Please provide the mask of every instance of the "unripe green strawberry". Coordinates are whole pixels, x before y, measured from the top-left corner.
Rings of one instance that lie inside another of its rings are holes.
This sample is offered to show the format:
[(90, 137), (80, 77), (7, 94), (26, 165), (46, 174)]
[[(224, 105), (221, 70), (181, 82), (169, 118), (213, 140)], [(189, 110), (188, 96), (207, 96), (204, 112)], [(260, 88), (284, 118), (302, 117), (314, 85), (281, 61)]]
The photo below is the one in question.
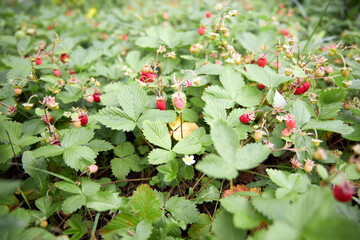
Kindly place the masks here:
[(345, 67), (346, 68), (342, 68), (341, 70), (341, 74), (343, 77), (347, 77), (349, 75), (350, 69)]

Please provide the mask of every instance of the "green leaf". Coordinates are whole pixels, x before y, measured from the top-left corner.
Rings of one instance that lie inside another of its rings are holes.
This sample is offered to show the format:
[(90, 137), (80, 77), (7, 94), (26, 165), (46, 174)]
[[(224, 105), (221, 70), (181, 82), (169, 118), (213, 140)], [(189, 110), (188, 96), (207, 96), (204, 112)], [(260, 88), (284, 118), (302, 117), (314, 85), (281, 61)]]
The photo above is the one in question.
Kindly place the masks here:
[(36, 207), (48, 218), (54, 214), (55, 212), (59, 210), (60, 206), (60, 204), (58, 203), (53, 203), (53, 202), (52, 198), (48, 199), (45, 195), (44, 197), (38, 198), (35, 202)]
[(272, 220), (277, 221), (287, 221), (285, 213), (289, 212), (291, 208), (290, 202), (288, 200), (282, 199), (267, 198), (261, 197), (254, 197), (256, 198), (252, 198), (252, 203), (258, 212), (262, 213), (263, 215)]
[(114, 107), (108, 107), (101, 109), (95, 116), (96, 120), (105, 125), (105, 126), (115, 130), (132, 131), (135, 127), (136, 125), (133, 120), (131, 120), (129, 116), (127, 116), (125, 112), (122, 110), (118, 108)]
[(97, 140), (93, 140), (86, 144), (85, 146), (90, 147), (93, 151), (97, 153), (103, 151), (108, 151), (112, 149), (114, 149), (113, 148), (112, 144), (104, 140), (100, 140), (96, 139)]
[(223, 160), (229, 163), (233, 162), (235, 158), (236, 152), (239, 146), (239, 140), (237, 135), (235, 131), (224, 122), (219, 120), (215, 120), (217, 121), (214, 121), (211, 130), (211, 137), (213, 141), (215, 147), (220, 156), (224, 159)]
[(99, 191), (94, 194), (87, 197), (86, 202), (86, 207), (93, 209), (97, 211), (105, 211), (109, 210), (114, 211), (119, 209), (122, 203), (121, 199), (118, 195), (118, 193), (108, 192), (110, 191), (101, 192), (103, 191)]
[(159, 164), (161, 164), (169, 162), (175, 159), (176, 155), (176, 153), (171, 151), (169, 151), (162, 149), (154, 149), (149, 153), (148, 158), (149, 163), (154, 165)]
[(171, 150), (171, 140), (166, 123), (162, 121), (158, 120), (156, 122), (152, 122), (148, 120), (147, 120), (143, 122), (143, 131), (144, 135), (148, 141), (156, 145), (168, 150)]
[(148, 109), (143, 112), (138, 120), (138, 125), (141, 129), (144, 121), (147, 120), (154, 122), (158, 120), (159, 120), (163, 121), (167, 123), (174, 122), (176, 119), (176, 115), (175, 111), (171, 110), (164, 110), (152, 109)]
[(215, 239), (224, 240), (234, 240), (245, 239), (245, 238), (247, 231), (235, 227), (233, 223), (233, 215), (221, 209), (216, 212), (215, 215), (212, 226), (212, 231), (215, 235)]
[(203, 110), (204, 112), (206, 122), (210, 125), (213, 125), (213, 123), (216, 119), (223, 120), (225, 121), (227, 116), (225, 108), (222, 106), (215, 103), (217, 102), (211, 101), (210, 101), (206, 103), (206, 105)]
[(190, 135), (185, 138), (181, 139), (174, 147), (172, 150), (177, 153), (180, 154), (194, 154), (200, 151), (201, 149), (201, 144), (199, 143), (199, 139), (191, 135)]
[(33, 136), (25, 135), (23, 135), (19, 140), (19, 145), (22, 147), (28, 146), (38, 142), (42, 140), (41, 138)]
[(111, 160), (111, 167), (113, 175), (117, 177), (119, 179), (125, 179), (127, 175), (128, 175), (130, 171), (130, 167), (129, 166), (124, 160), (125, 159), (119, 158), (115, 158)]
[(144, 110), (147, 103), (147, 96), (145, 91), (139, 84), (135, 83), (129, 83), (128, 85), (124, 85), (117, 96), (120, 105), (124, 111), (126, 115), (130, 117), (132, 120), (137, 121), (140, 115)]
[(42, 158), (36, 158), (33, 152), (27, 151), (25, 151), (22, 156), (23, 170), (24, 168), (25, 173), (29, 174), (32, 177), (37, 180), (37, 182), (42, 188), (42, 183), (45, 179), (47, 175), (47, 174), (37, 171), (30, 167), (34, 167), (42, 169), (46, 170), (45, 169), (47, 168), (47, 164), (45, 160)]
[(344, 89), (337, 88), (335, 89), (328, 89), (321, 91), (319, 99), (319, 113), (318, 118), (320, 119), (324, 119), (333, 118), (340, 110), (343, 106), (343, 101), (345, 100), (346, 92)]
[(94, 135), (94, 133), (92, 129), (84, 128), (72, 128), (72, 129), (65, 132), (61, 138), (61, 146), (66, 149), (71, 147), (80, 145), (88, 143), (93, 137)]
[(175, 219), (179, 221), (183, 221), (186, 224), (197, 222), (197, 221), (199, 217), (199, 213), (194, 202), (187, 200), (183, 197), (173, 196), (175, 197), (171, 197), (167, 202), (166, 200), (165, 209), (170, 212)]
[[(275, 89), (275, 94), (273, 98), (273, 102), (272, 104), (274, 108), (276, 108), (283, 109), (287, 103), (284, 97), (276, 90)], [(269, 97), (269, 94), (268, 95)]]
[(171, 161), (163, 165), (162, 165), (158, 167), (157, 168), (158, 171), (164, 174), (164, 181), (169, 182), (173, 181), (177, 176), (178, 172), (178, 165), (177, 161)]
[(64, 149), (61, 147), (57, 145), (48, 145), (35, 149), (37, 150), (32, 151), (34, 155), (36, 158), (43, 157), (52, 157), (57, 156), (63, 153)]
[(22, 124), (18, 122), (8, 121), (0, 121), (0, 142), (6, 143), (10, 144), (8, 135), (6, 134), (8, 133), (10, 137), (12, 144), (17, 145), (19, 145), (19, 142), (18, 142), (20, 138), (22, 129)]
[(83, 195), (88, 196), (92, 195), (99, 191), (101, 186), (100, 184), (91, 180), (86, 178), (82, 178), (81, 181), (81, 190)]
[(20, 186), (21, 188), (21, 181), (19, 180), (15, 180), (1, 179), (0, 184), (0, 198), (13, 194)]
[(62, 102), (66, 104), (71, 102), (75, 102), (79, 100), (83, 95), (81, 87), (76, 85), (75, 86), (69, 85), (65, 85), (64, 90), (62, 90), (58, 95), (57, 93), (57, 98), (61, 100)]
[(249, 80), (255, 81), (264, 85), (269, 88), (275, 88), (279, 86), (279, 85), (283, 83), (291, 80), (291, 77), (286, 76), (277, 74), (274, 72), (268, 67), (263, 68), (256, 65), (257, 64), (253, 65), (247, 64), (245, 67), (247, 71), (245, 74)]
[(360, 141), (360, 125), (358, 124), (356, 124), (352, 126), (353, 130), (350, 134), (343, 134), (343, 137), (349, 140), (354, 141)]
[(296, 126), (300, 127), (307, 123), (314, 114), (311, 108), (308, 104), (301, 100), (296, 100), (293, 105), (290, 109), (289, 112), (294, 115), (296, 122)]
[(27, 79), (32, 70), (30, 59), (13, 56), (9, 56), (2, 60), (2, 62), (7, 66), (12, 68), (9, 72), (8, 70), (7, 77), (8, 79), (19, 78), (23, 78)]
[(144, 220), (148, 220), (149, 222), (154, 223), (160, 220), (162, 214), (160, 202), (155, 192), (151, 189), (149, 185), (141, 184), (143, 185), (138, 186), (136, 190), (136, 193), (131, 197), (131, 201), (130, 205), (133, 210), (136, 214), (138, 216), (142, 219)]
[(101, 49), (93, 48), (85, 49), (79, 46), (78, 46), (75, 51), (74, 50), (71, 54), (71, 58), (69, 59), (69, 63), (73, 63), (76, 66), (80, 67), (84, 67), (85, 65), (90, 63), (94, 61), (101, 56), (103, 51)]
[(238, 72), (231, 68), (232, 67), (227, 66), (222, 69), (220, 75), (220, 81), (225, 89), (230, 95), (233, 100), (239, 95), (240, 88), (241, 90), (245, 84), (242, 75)]
[(262, 32), (257, 36), (254, 34), (250, 32), (240, 32), (242, 33), (236, 35), (237, 39), (242, 46), (247, 50), (250, 52), (256, 52), (260, 50), (262, 45), (266, 44), (274, 38), (274, 32), (272, 31), (268, 31), (266, 32)]
[(240, 151), (236, 153), (236, 161), (235, 165), (236, 169), (241, 170), (245, 170), (250, 169), (256, 167), (262, 162), (267, 159), (267, 158), (270, 153), (270, 149), (268, 146), (260, 144), (261, 143), (249, 143), (251, 144), (246, 144)]
[(348, 135), (353, 132), (353, 128), (343, 123), (343, 121), (339, 120), (325, 121), (321, 121), (312, 119), (301, 129), (305, 130), (314, 128), (320, 130), (335, 132), (346, 135)]
[(83, 221), (82, 220), (82, 216), (77, 214), (73, 214), (69, 220), (68, 219), (67, 223), (71, 228), (65, 230), (64, 233), (67, 234), (72, 234), (72, 240), (76, 240), (80, 239), (83, 235), (87, 233), (87, 222)]
[[(11, 145), (0, 145), (0, 157), (1, 155), (0, 163), (4, 163), (8, 161), (10, 159), (14, 157), (14, 154)], [(21, 152), (21, 148), (14, 146), (14, 150), (16, 155), (20, 153)]]
[(208, 235), (210, 232), (212, 221), (210, 217), (206, 214), (200, 214), (200, 215), (196, 223), (192, 224), (188, 232), (188, 233), (192, 240), (193, 239), (205, 239)]
[(142, 37), (138, 37), (135, 43), (135, 44), (143, 48), (155, 48), (159, 47), (159, 44), (158, 39), (146, 36)]
[(138, 224), (140, 220), (135, 216), (126, 212), (121, 212), (121, 214), (116, 215), (114, 219), (113, 219), (101, 230), (101, 234), (109, 233), (113, 232), (117, 232), (121, 231), (125, 229), (130, 229)]
[(263, 96), (263, 93), (255, 87), (253, 87), (249, 85), (245, 85), (240, 91), (238, 95), (235, 100), (237, 103), (245, 107), (251, 107), (255, 106), (259, 104)]
[(63, 181), (59, 181), (54, 184), (57, 188), (58, 188), (64, 191), (71, 193), (78, 194), (82, 194), (82, 192), (79, 186), (78, 185)]
[(86, 197), (82, 195), (75, 195), (68, 197), (64, 202), (63, 200), (62, 209), (64, 213), (72, 213), (76, 211), (76, 210), (80, 208), (84, 205), (85, 205), (86, 201)]
[(316, 169), (318, 173), (323, 180), (327, 180), (329, 176), (329, 175), (326, 168), (322, 165), (321, 164), (317, 164), (316, 167)]
[(307, 185), (304, 180), (301, 176), (300, 174), (288, 174), (288, 175), (283, 171), (272, 169), (265, 169), (268, 174), (271, 180), (277, 185), (281, 187), (282, 188), (277, 189), (276, 194), (276, 198), (281, 198), (293, 192), (298, 193), (302, 193), (306, 192), (307, 188)]
[(125, 59), (127, 63), (128, 63), (130, 67), (137, 71), (141, 70), (140, 56), (142, 54), (139, 51), (135, 50), (128, 52)]
[(135, 151), (135, 149), (133, 145), (129, 142), (123, 142), (114, 148), (114, 154), (119, 157), (122, 158), (126, 157), (127, 156), (132, 155)]
[(211, 64), (209, 63), (204, 65), (203, 65), (198, 69), (194, 71), (197, 74), (201, 74), (214, 75), (218, 75), (220, 74), (223, 67), (219, 65), (215, 64)]
[(209, 154), (202, 158), (200, 162), (196, 164), (196, 169), (206, 174), (211, 177), (221, 178), (226, 179), (235, 179), (238, 174), (238, 173), (234, 167), (217, 155), (215, 154)]
[(135, 236), (136, 240), (145, 240), (149, 239), (150, 236), (152, 232), (152, 224), (146, 221), (141, 221), (136, 227), (136, 232)]
[(226, 109), (231, 108), (234, 106), (234, 100), (228, 92), (224, 89), (218, 86), (214, 85), (213, 85), (206, 88), (202, 96), (202, 98), (205, 102), (209, 103), (212, 102), (212, 104), (219, 105)]
[(76, 170), (85, 170), (87, 166), (92, 165), (90, 164), (95, 164), (95, 160), (96, 155), (92, 149), (91, 151), (91, 148), (84, 146), (79, 146), (75, 145), (73, 146), (68, 148), (64, 150), (64, 154), (63, 157), (66, 164), (72, 168)]

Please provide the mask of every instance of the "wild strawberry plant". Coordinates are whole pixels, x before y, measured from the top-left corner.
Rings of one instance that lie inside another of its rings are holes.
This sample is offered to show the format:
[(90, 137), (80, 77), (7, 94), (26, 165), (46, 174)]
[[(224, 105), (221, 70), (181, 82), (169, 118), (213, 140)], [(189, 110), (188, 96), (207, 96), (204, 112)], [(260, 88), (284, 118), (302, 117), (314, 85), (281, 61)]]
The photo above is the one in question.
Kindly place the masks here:
[[(0, 162), (2, 178), (0, 192), (0, 236), (4, 239), (295, 239), (358, 239), (359, 228), (360, 128), (359, 32), (355, 18), (346, 8), (346, 2), (339, 1), (317, 2), (324, 6), (319, 13), (310, 2), (249, 1), (215, 2), (172, 1), (162, 4), (149, 1), (137, 1), (105, 4), (95, 1), (60, 1), (53, 3), (16, 2), (2, 3), (1, 19)], [(349, 13), (341, 34), (335, 29), (333, 20), (343, 11)]]

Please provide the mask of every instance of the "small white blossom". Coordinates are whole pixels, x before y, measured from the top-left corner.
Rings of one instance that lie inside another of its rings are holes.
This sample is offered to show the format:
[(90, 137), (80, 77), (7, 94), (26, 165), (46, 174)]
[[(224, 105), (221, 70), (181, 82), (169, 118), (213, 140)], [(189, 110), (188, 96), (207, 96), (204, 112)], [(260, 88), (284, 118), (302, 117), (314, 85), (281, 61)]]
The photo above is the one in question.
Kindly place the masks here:
[(195, 162), (194, 157), (192, 154), (191, 156), (185, 155), (182, 160), (183, 160), (185, 164), (189, 166), (194, 164), (196, 161)]
[(72, 113), (70, 112), (65, 112), (62, 114), (66, 117), (71, 117)]

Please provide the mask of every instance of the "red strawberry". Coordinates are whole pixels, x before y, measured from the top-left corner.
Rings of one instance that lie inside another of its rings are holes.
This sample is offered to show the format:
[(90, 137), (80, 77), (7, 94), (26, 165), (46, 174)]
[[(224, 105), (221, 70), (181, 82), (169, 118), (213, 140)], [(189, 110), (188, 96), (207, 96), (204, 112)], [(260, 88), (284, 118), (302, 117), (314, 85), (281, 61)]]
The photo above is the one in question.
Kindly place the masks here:
[[(309, 87), (310, 87), (309, 82), (305, 82), (303, 83), (296, 89), (294, 93), (295, 95), (299, 95), (308, 91)], [(291, 88), (294, 89), (294, 87)]]
[(169, 16), (165, 11), (162, 15), (162, 17), (166, 20), (170, 19), (169, 18)]
[(67, 63), (69, 59), (69, 56), (65, 53), (64, 53), (60, 55), (60, 59), (63, 63)]
[(203, 35), (206, 31), (206, 30), (205, 26), (200, 26), (198, 29), (198, 33), (199, 35)]
[(80, 116), (79, 118), (81, 123), (81, 126), (86, 126), (88, 122), (88, 118), (85, 114), (84, 116)]
[(52, 30), (53, 28), (54, 27), (50, 24), (47, 26), (47, 30)]
[(157, 109), (161, 110), (165, 110), (166, 108), (166, 102), (165, 101), (160, 99), (161, 100), (157, 100), (156, 107), (157, 105)]
[(250, 121), (254, 119), (254, 114), (252, 113), (248, 113), (241, 115), (239, 118), (240, 122), (244, 123), (245, 124), (249, 123)]
[(35, 64), (37, 65), (41, 65), (42, 64), (42, 60), (39, 56), (38, 58), (36, 58)]
[(74, 75), (72, 74), (76, 74), (76, 71), (71, 69), (69, 70), (69, 74)]
[(57, 77), (60, 77), (61, 75), (61, 71), (58, 69), (54, 69), (53, 71), (53, 75)]
[(99, 103), (101, 101), (100, 96), (103, 94), (100, 92), (96, 93), (93, 94), (94, 101)]
[(181, 110), (185, 107), (185, 103), (184, 99), (180, 96), (175, 96), (174, 101), (174, 105), (176, 109)]
[(208, 18), (210, 18), (212, 14), (211, 12), (206, 12), (205, 16)]
[(344, 182), (337, 185), (336, 184), (332, 190), (335, 199), (341, 202), (346, 202), (351, 201), (352, 197), (354, 193), (354, 189), (351, 183), (349, 182)]
[(291, 130), (287, 128), (286, 127), (283, 131), (282, 129), (281, 136), (284, 137), (289, 137), (291, 134)]
[(259, 90), (263, 90), (266, 86), (260, 83), (258, 83), (257, 86)]
[(285, 122), (287, 128), (292, 129), (296, 127), (296, 122), (293, 116), (291, 115), (287, 115)]
[(157, 76), (157, 74), (152, 72), (147, 72), (146, 75), (148, 81), (150, 82), (154, 82), (156, 80)]
[(54, 120), (53, 116), (51, 115), (47, 115), (48, 119), (48, 121), (44, 115), (42, 118), (45, 124), (46, 124), (50, 123), (51, 125)]
[(265, 67), (267, 63), (267, 59), (268, 60), (266, 56), (264, 55), (260, 55), (260, 56), (257, 62), (258, 66), (263, 67)]
[(127, 34), (123, 34), (122, 36), (122, 40), (126, 41), (128, 39), (128, 35)]

